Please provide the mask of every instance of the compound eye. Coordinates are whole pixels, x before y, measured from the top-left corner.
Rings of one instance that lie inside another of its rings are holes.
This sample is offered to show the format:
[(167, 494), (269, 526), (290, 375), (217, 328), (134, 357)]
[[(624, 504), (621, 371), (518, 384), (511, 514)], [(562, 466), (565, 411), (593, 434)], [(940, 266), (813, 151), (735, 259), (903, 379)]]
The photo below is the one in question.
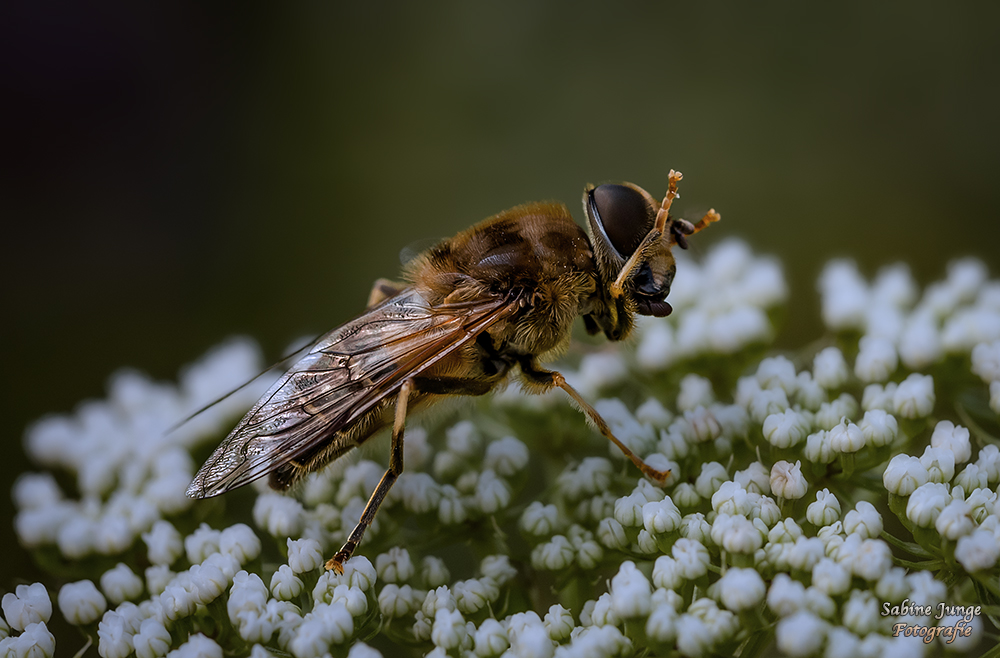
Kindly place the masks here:
[(620, 255), (626, 258), (632, 254), (652, 227), (654, 219), (645, 198), (637, 191), (627, 186), (614, 184), (606, 184), (596, 187), (591, 193), (591, 197), (597, 219), (601, 224), (611, 244)]

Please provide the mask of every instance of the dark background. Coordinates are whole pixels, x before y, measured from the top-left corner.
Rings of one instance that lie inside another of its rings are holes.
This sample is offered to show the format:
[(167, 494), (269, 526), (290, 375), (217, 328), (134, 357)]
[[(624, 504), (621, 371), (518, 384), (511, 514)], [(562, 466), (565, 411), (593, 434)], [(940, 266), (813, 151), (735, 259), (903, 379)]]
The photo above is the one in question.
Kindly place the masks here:
[(231, 334), (253, 335), (273, 358), (295, 337), (332, 328), (362, 308), (372, 279), (396, 274), (400, 249), (419, 240), (447, 236), (496, 211), (528, 200), (563, 199), (580, 220), (579, 197), (585, 183), (628, 179), (660, 196), (670, 167), (684, 171), (683, 198), (675, 207), (695, 218), (714, 205), (725, 221), (697, 239), (697, 249), (730, 234), (782, 259), (792, 287), (791, 309), (778, 346), (798, 347), (821, 334), (814, 280), (831, 255), (852, 255), (869, 275), (881, 264), (904, 258), (922, 282), (940, 277), (950, 257), (975, 254), (1000, 273), (998, 206), (1000, 16), (997, 7), (972, 3), (641, 4), (633, 3), (330, 3), (6, 2), (0, 11), (1, 212), (6, 233), (2, 259), (3, 475), (0, 481), (0, 591), (37, 577), (12, 533), (8, 492), (16, 474), (29, 468), (20, 443), (25, 424), (47, 412), (69, 412), (80, 399), (103, 396), (106, 377), (121, 365), (136, 366), (163, 380)]

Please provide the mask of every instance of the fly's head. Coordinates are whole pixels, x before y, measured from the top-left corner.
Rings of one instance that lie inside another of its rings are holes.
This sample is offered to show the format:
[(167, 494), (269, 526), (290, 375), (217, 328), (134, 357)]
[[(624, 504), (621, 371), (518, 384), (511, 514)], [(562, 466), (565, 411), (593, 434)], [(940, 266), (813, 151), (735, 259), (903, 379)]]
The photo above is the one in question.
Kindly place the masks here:
[(676, 185), (681, 178), (681, 173), (671, 171), (667, 195), (659, 202), (642, 188), (632, 183), (608, 184), (587, 187), (582, 198), (587, 222), (606, 309), (593, 314), (599, 328), (612, 340), (621, 340), (631, 330), (633, 314), (662, 317), (673, 311), (666, 299), (675, 276), (676, 265), (672, 250), (673, 245), (687, 248), (686, 236), (693, 234), (720, 217), (712, 210), (696, 224), (670, 216), (670, 205), (677, 196)]

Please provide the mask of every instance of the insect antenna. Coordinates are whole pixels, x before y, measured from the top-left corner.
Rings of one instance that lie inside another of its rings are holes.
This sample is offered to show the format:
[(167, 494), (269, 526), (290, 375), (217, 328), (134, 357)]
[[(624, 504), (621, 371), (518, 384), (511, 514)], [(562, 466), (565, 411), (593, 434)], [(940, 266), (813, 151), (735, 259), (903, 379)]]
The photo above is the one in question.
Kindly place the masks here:
[(258, 374), (209, 403), (203, 406), (178, 422), (173, 425), (164, 432), (163, 436), (167, 436), (183, 426), (201, 414), (214, 407), (248, 386), (270, 371), (275, 369), (281, 366), (313, 345), (319, 338), (323, 334), (317, 334), (304, 343), (301, 347), (282, 357), (276, 362), (262, 370)]

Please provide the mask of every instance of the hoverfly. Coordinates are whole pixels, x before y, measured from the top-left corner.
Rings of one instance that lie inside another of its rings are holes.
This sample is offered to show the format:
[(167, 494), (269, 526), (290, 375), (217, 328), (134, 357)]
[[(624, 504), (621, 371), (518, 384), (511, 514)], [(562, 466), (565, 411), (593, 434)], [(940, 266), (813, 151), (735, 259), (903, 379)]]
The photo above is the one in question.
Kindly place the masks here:
[(672, 309), (666, 299), (676, 270), (671, 246), (687, 247), (686, 238), (721, 218), (713, 209), (695, 224), (669, 215), (681, 174), (670, 170), (667, 193), (659, 203), (643, 189), (631, 183), (588, 186), (582, 196), (590, 237), (575, 223), (565, 204), (530, 203), (496, 214), (421, 254), (405, 270), (406, 285), (379, 279), (364, 314), (325, 335), (264, 394), (201, 467), (186, 493), (193, 498), (213, 497), (267, 475), (270, 486), (281, 491), (358, 446), (383, 427), (392, 424), (389, 466), (346, 542), (325, 567), (340, 572), (357, 547), (391, 486), (403, 471), (403, 436), (407, 412), (443, 396), (486, 394), (516, 371), (528, 392), (541, 393), (558, 386), (571, 397), (600, 432), (613, 442), (647, 476), (662, 483), (669, 474), (649, 466), (613, 435), (606, 423), (560, 373), (542, 368), (538, 359), (557, 354), (569, 343), (572, 323), (581, 315), (589, 334), (603, 333), (612, 341), (623, 340), (633, 328), (635, 314), (665, 317)]

